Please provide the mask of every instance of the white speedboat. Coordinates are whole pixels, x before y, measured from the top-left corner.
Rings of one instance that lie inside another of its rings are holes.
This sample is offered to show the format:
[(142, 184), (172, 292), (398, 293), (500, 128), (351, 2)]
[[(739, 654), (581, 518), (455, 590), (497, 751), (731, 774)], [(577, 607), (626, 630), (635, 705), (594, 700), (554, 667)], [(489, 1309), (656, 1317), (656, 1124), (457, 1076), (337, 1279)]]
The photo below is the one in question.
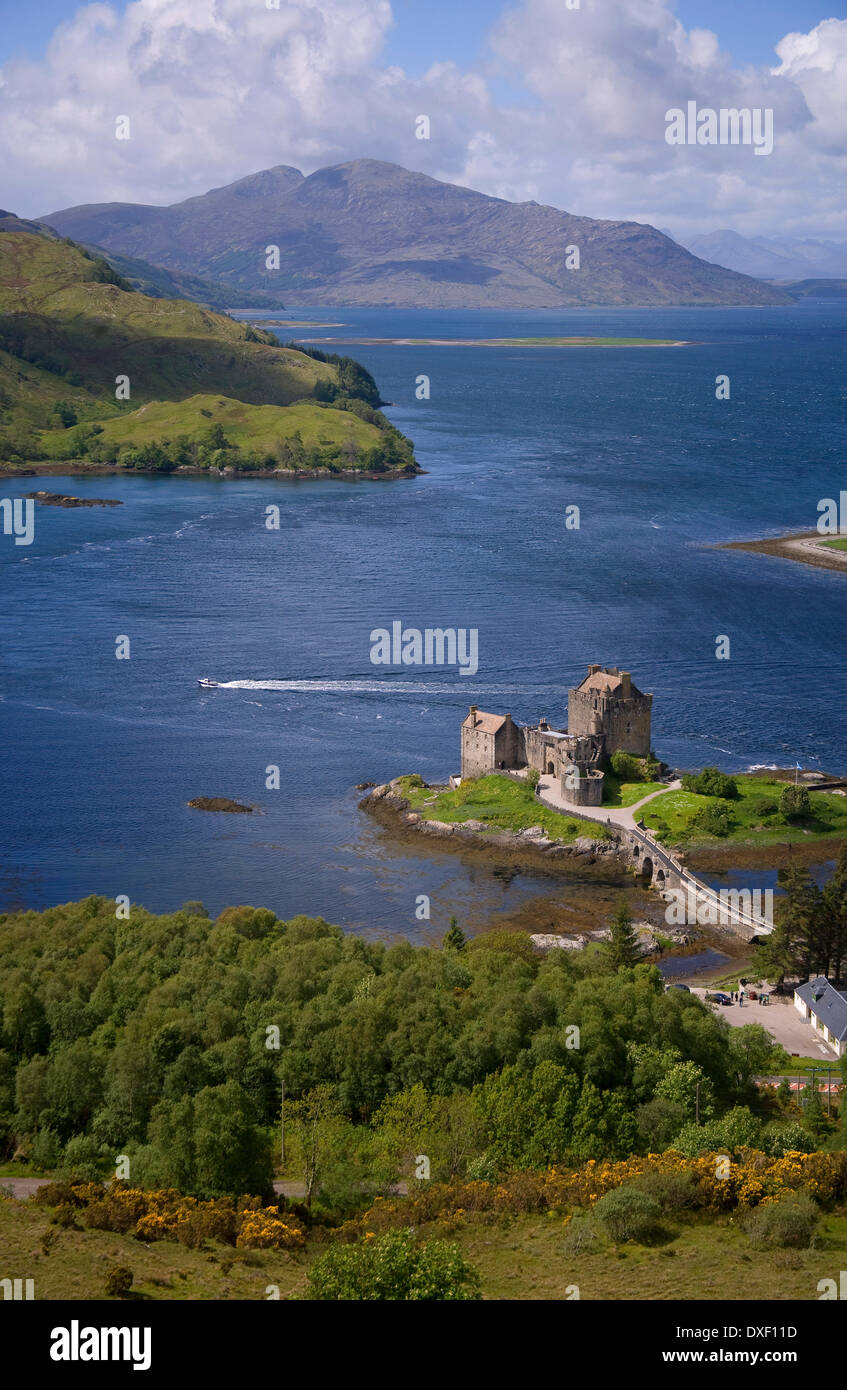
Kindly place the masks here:
[(197, 682), (200, 687), (205, 688), (215, 688), (218, 686), (218, 682), (207, 678), (199, 678)]

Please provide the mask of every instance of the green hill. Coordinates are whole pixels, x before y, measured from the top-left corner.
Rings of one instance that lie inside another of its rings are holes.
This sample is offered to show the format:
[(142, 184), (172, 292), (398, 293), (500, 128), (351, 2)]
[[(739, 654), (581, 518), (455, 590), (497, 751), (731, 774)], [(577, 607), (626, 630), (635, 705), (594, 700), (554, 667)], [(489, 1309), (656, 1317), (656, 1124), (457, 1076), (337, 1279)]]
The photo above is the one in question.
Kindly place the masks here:
[[(138, 292), (103, 259), (5, 214), (0, 220), (0, 464), (18, 465), (22, 460), (66, 459), (144, 467), (244, 467), (382, 471), (415, 466), (410, 445), (378, 411), (379, 394), (371, 376), (353, 360), (281, 346), (271, 335), (185, 300), (154, 298)], [(118, 379), (129, 378), (129, 400), (117, 400)], [(155, 443), (159, 452), (143, 454)]]

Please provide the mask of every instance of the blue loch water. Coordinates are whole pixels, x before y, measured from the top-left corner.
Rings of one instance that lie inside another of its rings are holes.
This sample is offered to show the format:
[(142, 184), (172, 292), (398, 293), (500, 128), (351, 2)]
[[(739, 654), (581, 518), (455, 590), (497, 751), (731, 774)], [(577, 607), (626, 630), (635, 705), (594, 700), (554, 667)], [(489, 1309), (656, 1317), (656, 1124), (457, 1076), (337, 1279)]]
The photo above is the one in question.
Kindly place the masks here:
[[(654, 746), (676, 766), (794, 764), (847, 771), (847, 577), (777, 559), (714, 548), (722, 542), (814, 526), (818, 500), (846, 488), (844, 355), (847, 303), (772, 309), (494, 313), (309, 309), (297, 317), (345, 322), (337, 336), (477, 337), (580, 333), (684, 339), (693, 346), (634, 350), (392, 346), (343, 347), (373, 370), (397, 426), (412, 437), (426, 477), (389, 483), (122, 477), (6, 479), (7, 497), (40, 487), (123, 500), (109, 509), (38, 508), (35, 542), (26, 548), (0, 535), (4, 613), (0, 675), (3, 746), (0, 806), (0, 909), (45, 906), (91, 893), (126, 894), (159, 912), (200, 897), (213, 912), (239, 901), (324, 916), (355, 930), (440, 935), (450, 911), (469, 921), (511, 908), (545, 887), (542, 879), (496, 877), (489, 867), (411, 845), (397, 846), (357, 808), (355, 785), (412, 770), (436, 779), (458, 768), (458, 726), (469, 705), (564, 723), (567, 691), (591, 661), (620, 665), (654, 695)], [(480, 670), (471, 678), (445, 668), (385, 670), (370, 663), (370, 632), (398, 620), (406, 626), (478, 628)], [(258, 805), (261, 816), (214, 816), (186, 807), (198, 795), (225, 795)], [(432, 923), (415, 920), (415, 896), (432, 896)], [(280, 530), (264, 527), (267, 504), (281, 506)], [(731, 400), (715, 400), (717, 375), (730, 376)], [(131, 638), (131, 660), (115, 660), (115, 639)], [(415, 399), (418, 375), (431, 379), (431, 399)], [(270, 764), (281, 767), (281, 789), (264, 786)], [(580, 530), (566, 529), (566, 507), (580, 507)], [(730, 637), (730, 660), (714, 656), (719, 635)], [(203, 691), (198, 676), (235, 685)]]

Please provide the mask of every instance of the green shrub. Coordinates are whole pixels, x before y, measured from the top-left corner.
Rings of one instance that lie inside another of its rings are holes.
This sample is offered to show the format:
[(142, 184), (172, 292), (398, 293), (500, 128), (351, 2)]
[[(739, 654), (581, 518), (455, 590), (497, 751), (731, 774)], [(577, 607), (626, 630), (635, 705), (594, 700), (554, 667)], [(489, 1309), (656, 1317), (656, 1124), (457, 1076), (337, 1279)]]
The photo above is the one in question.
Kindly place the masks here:
[(64, 1229), (79, 1229), (77, 1218), (77, 1208), (69, 1203), (61, 1203), (53, 1212), (51, 1219), (52, 1223), (57, 1226)]
[(590, 1215), (578, 1214), (568, 1223), (562, 1243), (562, 1252), (567, 1255), (579, 1255), (593, 1252), (599, 1247), (600, 1239), (595, 1222)]
[(692, 825), (699, 829), (717, 837), (723, 837), (729, 834), (735, 824), (729, 804), (724, 801), (717, 801), (700, 808), (692, 819)]
[(677, 1212), (697, 1205), (699, 1200), (698, 1187), (693, 1173), (689, 1171), (675, 1171), (663, 1172), (653, 1170), (641, 1174), (632, 1185), (635, 1189), (658, 1202), (662, 1214)]
[(131, 1288), (134, 1278), (133, 1272), (129, 1268), (122, 1266), (115, 1266), (108, 1272), (105, 1283), (105, 1292), (108, 1297), (125, 1297)]
[(624, 1185), (609, 1192), (594, 1205), (594, 1215), (602, 1224), (610, 1238), (617, 1243), (629, 1240), (639, 1241), (648, 1238), (657, 1229), (660, 1213), (660, 1204), (654, 1197), (629, 1185)]
[(781, 1157), (790, 1152), (812, 1153), (819, 1147), (813, 1138), (799, 1123), (773, 1121), (765, 1126), (762, 1137), (762, 1144), (765, 1152), (772, 1157)]
[(811, 803), (808, 789), (803, 786), (788, 784), (783, 790), (780, 797), (779, 809), (786, 820), (807, 817), (811, 814)]
[(479, 1299), (479, 1273), (464, 1258), (457, 1244), (440, 1240), (432, 1240), (419, 1245), (411, 1231), (390, 1231), (381, 1236), (370, 1238), (351, 1246), (336, 1246), (315, 1260), (308, 1273), (308, 1299), (320, 1301), (397, 1300), (402, 1301), (450, 1301)]
[(698, 774), (686, 774), (682, 779), (683, 789), (700, 795), (730, 799), (737, 799), (739, 795), (737, 783), (731, 776), (721, 773), (717, 767), (706, 767)]
[(499, 1176), (499, 1168), (496, 1162), (489, 1154), (484, 1152), (468, 1162), (466, 1173), (466, 1178), (468, 1182), (477, 1181), (492, 1183), (497, 1183)]
[(763, 1249), (779, 1247), (808, 1248), (812, 1242), (820, 1216), (818, 1207), (806, 1193), (796, 1192), (782, 1197), (778, 1200), (760, 1205), (750, 1215), (746, 1223), (746, 1229), (752, 1244)]

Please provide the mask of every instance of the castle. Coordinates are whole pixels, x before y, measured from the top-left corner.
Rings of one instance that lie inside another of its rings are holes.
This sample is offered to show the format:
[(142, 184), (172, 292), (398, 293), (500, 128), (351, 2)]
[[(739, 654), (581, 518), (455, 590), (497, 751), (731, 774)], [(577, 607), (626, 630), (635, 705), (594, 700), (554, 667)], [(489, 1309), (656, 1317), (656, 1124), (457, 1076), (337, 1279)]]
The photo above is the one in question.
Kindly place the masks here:
[(630, 673), (592, 664), (582, 682), (568, 693), (568, 729), (552, 729), (544, 718), (535, 727), (517, 725), (510, 714), (500, 715), (483, 712), (472, 705), (461, 729), (461, 777), (474, 778), (505, 769), (534, 768), (544, 775), (558, 778), (563, 798), (575, 805), (600, 806), (603, 798), (604, 769), (612, 753), (620, 750), (642, 758), (650, 754), (652, 694), (644, 694), (633, 684)]

